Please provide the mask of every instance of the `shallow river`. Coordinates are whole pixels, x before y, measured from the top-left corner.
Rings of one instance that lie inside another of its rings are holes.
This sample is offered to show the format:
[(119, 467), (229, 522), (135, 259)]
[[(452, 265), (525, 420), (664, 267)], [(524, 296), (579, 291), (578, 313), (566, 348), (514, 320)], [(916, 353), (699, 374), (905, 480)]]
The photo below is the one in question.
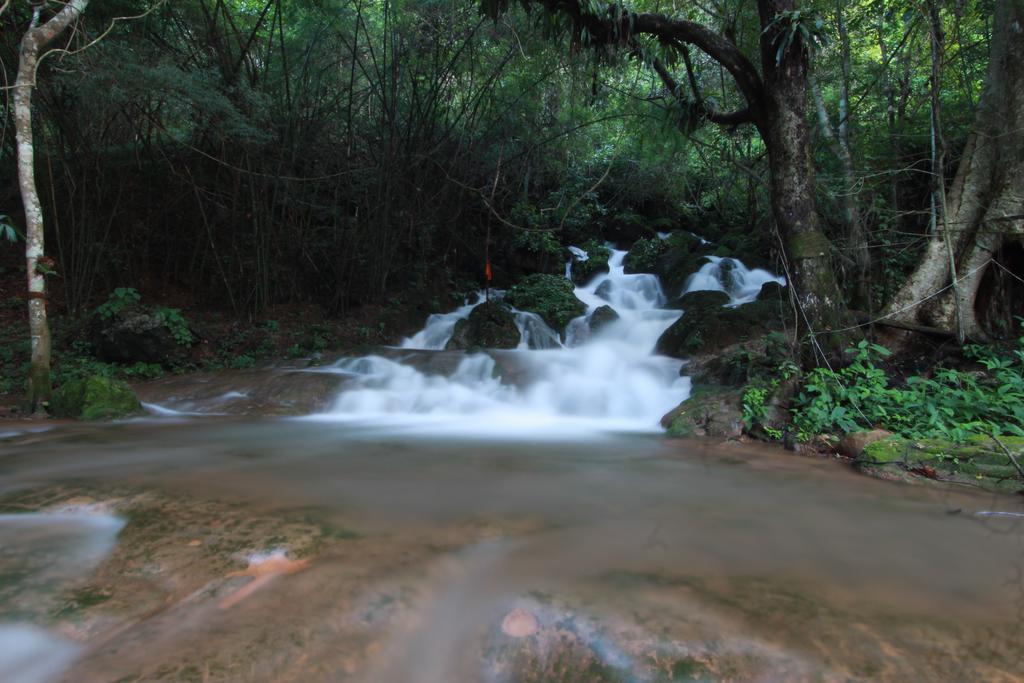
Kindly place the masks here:
[[(607, 269), (575, 292), (587, 309), (560, 335), (534, 313), (515, 311), (519, 348), (483, 354), (444, 350), (460, 322), (479, 302), (431, 318), (403, 346), (325, 365), (165, 378), (138, 389), (156, 417), (105, 425), (0, 424), (0, 683), (141, 681), (352, 681), (364, 683), (538, 683), (654, 681), (1017, 681), (1024, 672), (1024, 522), (1019, 501), (958, 490), (914, 488), (859, 477), (834, 461), (792, 455), (766, 447), (669, 441), (662, 436), (658, 419), (690, 394), (683, 361), (656, 355), (656, 342), (669, 325), (687, 320), (653, 275), (625, 273), (625, 251), (612, 250)], [(723, 290), (734, 307), (755, 300), (764, 283), (785, 281), (735, 261), (710, 257), (685, 288)], [(602, 307), (617, 317), (601, 326), (592, 323)]]
[(0, 450), (0, 669), (3, 682), (145, 680), (458, 682), (462, 681), (879, 680), (1015, 680), (1023, 672), (1024, 542), (1020, 520), (977, 512), (1020, 509), (1016, 500), (911, 487), (858, 477), (836, 463), (747, 445), (717, 446), (628, 433), (559, 439), (447, 437), (401, 432), (373, 421), (330, 423), (303, 420), (203, 418), (55, 428), (6, 436)]

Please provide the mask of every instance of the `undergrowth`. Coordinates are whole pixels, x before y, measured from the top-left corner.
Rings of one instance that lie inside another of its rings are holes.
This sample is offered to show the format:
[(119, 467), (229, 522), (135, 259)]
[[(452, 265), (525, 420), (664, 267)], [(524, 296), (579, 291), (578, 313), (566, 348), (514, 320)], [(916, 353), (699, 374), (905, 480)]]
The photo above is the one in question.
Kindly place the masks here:
[(975, 435), (1024, 435), (1024, 339), (1023, 335), (1011, 349), (971, 344), (964, 349), (966, 357), (982, 366), (985, 370), (959, 370), (940, 366), (929, 376), (908, 377), (905, 386), (896, 387), (879, 363), (891, 354), (885, 347), (866, 341), (849, 350), (853, 362), (839, 370), (818, 367), (803, 378), (801, 390), (792, 401), (791, 410), (798, 438), (804, 441), (820, 433), (842, 433), (873, 428), (883, 428), (908, 438), (941, 438), (961, 442)]

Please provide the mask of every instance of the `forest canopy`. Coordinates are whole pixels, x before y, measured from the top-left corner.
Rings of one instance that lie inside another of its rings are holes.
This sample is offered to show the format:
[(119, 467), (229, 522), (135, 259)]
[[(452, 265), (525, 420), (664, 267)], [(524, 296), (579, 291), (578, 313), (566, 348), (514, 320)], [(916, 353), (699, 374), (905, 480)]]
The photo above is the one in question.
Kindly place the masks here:
[[(51, 312), (75, 318), (89, 314), (120, 286), (253, 320), (275, 306), (313, 303), (334, 316), (383, 302), (419, 298), (418, 311), (440, 309), (484, 284), (485, 265), (501, 288), (530, 272), (560, 273), (568, 245), (607, 240), (624, 246), (662, 231), (684, 229), (714, 241), (722, 253), (787, 274), (794, 288), (794, 319), (806, 334), (852, 329), (869, 319), (978, 339), (1013, 337), (1024, 300), (1018, 170), (1021, 143), (1020, 0), (809, 2), (790, 1), (606, 4), (589, 0), (460, 3), (427, 1), (95, 0), (47, 47), (32, 87), (35, 177), (46, 238), (44, 267)], [(0, 142), (0, 202), (7, 237), (24, 237), (12, 98), (28, 27), (56, 16), (63, 4), (10, 1), (0, 15), (7, 112)], [(15, 247), (2, 247), (8, 274), (20, 267)]]

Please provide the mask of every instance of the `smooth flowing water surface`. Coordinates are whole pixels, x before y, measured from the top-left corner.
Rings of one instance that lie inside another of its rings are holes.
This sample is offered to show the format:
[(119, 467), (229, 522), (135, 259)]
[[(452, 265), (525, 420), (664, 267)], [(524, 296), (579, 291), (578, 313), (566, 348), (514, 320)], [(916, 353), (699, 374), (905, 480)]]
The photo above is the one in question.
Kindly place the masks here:
[[(603, 434), (589, 439), (538, 440), (405, 435), (375, 423), (210, 419), (65, 428), (7, 439), (2, 446), (3, 553), (0, 568), (0, 667), (9, 667), (3, 681), (244, 680), (423, 682), (593, 680), (694, 680), (788, 681), (793, 680), (1013, 680), (1021, 672), (1024, 547), (1018, 518), (977, 516), (978, 510), (1017, 510), (1016, 501), (906, 487), (860, 478), (828, 462), (739, 446), (713, 446), (632, 435)], [(85, 522), (53, 512), (69, 505), (102, 506), (118, 514)], [(20, 658), (52, 667), (41, 673), (11, 665)], [(516, 614), (524, 614), (526, 637), (516, 637)]]
[[(0, 440), (0, 682), (103, 681), (347, 681), (378, 683), (677, 681), (1011, 681), (1024, 675), (1024, 530), (1018, 501), (957, 490), (914, 488), (859, 477), (833, 461), (792, 455), (764, 446), (666, 440), (657, 420), (690, 392), (679, 361), (654, 355), (655, 340), (684, 312), (670, 309), (655, 277), (623, 272), (623, 252), (613, 252), (609, 271), (576, 290), (588, 310), (561, 336), (530, 314), (515, 313), (525, 337), (520, 349), (467, 354), (442, 350), (456, 322), (477, 303), (432, 319), (403, 345), (320, 368), (283, 368), (171, 379), (140, 388), (154, 416), (112, 424), (4, 427)], [(739, 306), (772, 274), (711, 260), (687, 287), (721, 286)], [(592, 333), (589, 320), (600, 306), (611, 305), (620, 318)]]

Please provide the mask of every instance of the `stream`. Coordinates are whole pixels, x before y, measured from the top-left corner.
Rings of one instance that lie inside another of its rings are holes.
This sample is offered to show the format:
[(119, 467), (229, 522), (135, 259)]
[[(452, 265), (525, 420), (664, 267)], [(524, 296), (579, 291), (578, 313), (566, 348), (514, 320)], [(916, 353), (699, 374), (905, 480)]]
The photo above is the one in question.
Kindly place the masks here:
[[(519, 349), (468, 354), (442, 350), (458, 318), (468, 315), (474, 303), (432, 319), (400, 346), (318, 367), (288, 367), (168, 379), (139, 388), (152, 416), (110, 423), (68, 424), (13, 423), (0, 433), (0, 682), (105, 681), (346, 681), (392, 683), (607, 681), (1010, 681), (1024, 678), (1024, 520), (1016, 500), (963, 490), (919, 488), (863, 478), (830, 460), (794, 456), (765, 445), (665, 440), (657, 421), (690, 392), (682, 362), (652, 354), (656, 340), (680, 315), (653, 276), (623, 272), (624, 252), (614, 251), (609, 272), (576, 289), (588, 313), (570, 324), (564, 339), (533, 316), (516, 313), (524, 341)], [(775, 275), (710, 258), (686, 289), (719, 288), (740, 306)], [(620, 317), (592, 334), (587, 319), (607, 303)]]

